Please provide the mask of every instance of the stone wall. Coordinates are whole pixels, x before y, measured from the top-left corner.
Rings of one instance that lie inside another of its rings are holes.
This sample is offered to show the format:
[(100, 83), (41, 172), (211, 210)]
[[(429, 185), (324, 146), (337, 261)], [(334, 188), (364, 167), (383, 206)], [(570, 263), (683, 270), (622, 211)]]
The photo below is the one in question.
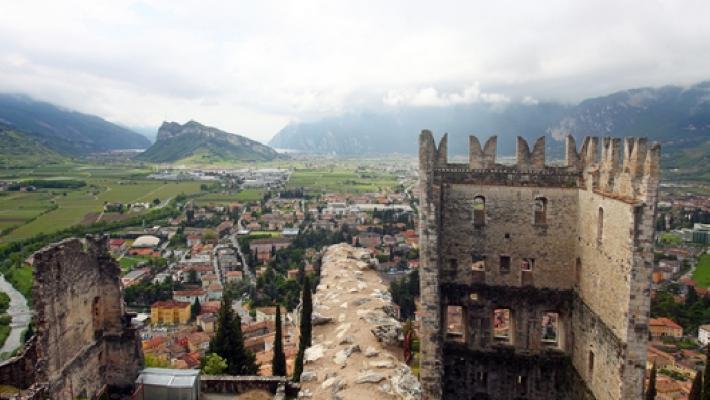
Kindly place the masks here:
[(202, 375), (200, 378), (200, 392), (203, 394), (242, 394), (252, 390), (263, 390), (277, 395), (282, 394), (290, 398), (298, 395), (299, 388), (298, 384), (292, 382), (288, 379), (284, 377), (236, 376), (218, 376)]
[[(120, 269), (115, 261), (107, 252), (106, 239), (89, 237), (84, 240), (70, 239), (48, 246), (32, 255), (34, 278), (33, 294), (35, 336), (20, 359), (15, 361), (15, 368), (21, 369), (31, 361), (33, 366), (32, 374), (4, 383), (21, 388), (44, 389), (54, 399), (74, 399), (78, 397), (92, 398), (107, 387), (113, 393), (129, 393), (134, 381), (143, 365), (142, 353), (138, 336), (130, 325), (130, 318), (125, 315), (119, 277)], [(32, 376), (32, 383), (28, 382), (26, 376)]]
[[(422, 302), (422, 382), (424, 399), (456, 398), (471, 376), (452, 366), (452, 348), (459, 352), (467, 371), (488, 370), (486, 392), (471, 398), (513, 399), (517, 394), (502, 388), (516, 379), (527, 399), (565, 398), (627, 399), (641, 396), (646, 349), (655, 208), (661, 147), (648, 145), (644, 139), (628, 139), (623, 142), (618, 139), (587, 138), (578, 152), (572, 137), (567, 138), (565, 166), (556, 167), (545, 166), (544, 137), (531, 148), (519, 137), (516, 165), (502, 165), (495, 162), (496, 137), (489, 139), (482, 150), (477, 138), (472, 137), (469, 164), (447, 163), (445, 134), (437, 148), (430, 132), (424, 130), (420, 138), (420, 267)], [(449, 304), (463, 307), (464, 343), (452, 347), (447, 331), (446, 311)], [(510, 353), (512, 358), (524, 360), (526, 371), (496, 366), (489, 369), (477, 361), (480, 357), (466, 358), (466, 352), (476, 352), (494, 357)], [(491, 337), (493, 313), (496, 308), (510, 309), (512, 338), (503, 343)], [(559, 315), (558, 340), (554, 348), (541, 341), (541, 317), (550, 311)], [(548, 391), (539, 371), (553, 371), (560, 366), (559, 359), (576, 370), (572, 376), (554, 372), (549, 379), (575, 379), (581, 384), (556, 386)]]

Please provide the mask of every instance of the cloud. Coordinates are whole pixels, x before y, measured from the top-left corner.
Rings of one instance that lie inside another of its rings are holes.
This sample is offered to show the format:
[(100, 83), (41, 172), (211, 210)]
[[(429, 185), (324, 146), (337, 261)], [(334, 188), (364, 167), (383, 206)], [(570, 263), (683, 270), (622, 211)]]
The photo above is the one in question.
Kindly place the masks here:
[(613, 0), (579, 1), (549, 0), (542, 8), (538, 3), (507, 0), (493, 2), (443, 0), (436, 3), (421, 0), (361, 1), (302, 0), (298, 2), (190, 0), (178, 2), (167, 0), (92, 1), (70, 0), (55, 2), (27, 0), (0, 2), (0, 91), (21, 92), (127, 125), (157, 126), (166, 118), (182, 121), (192, 118), (265, 141), (290, 120), (316, 118), (361, 108), (404, 105), (441, 107), (475, 102), (503, 104), (516, 98), (526, 102), (557, 100), (574, 101), (632, 87), (688, 84), (707, 79), (710, 68), (710, 26), (706, 20), (710, 3), (698, 0), (617, 2)]
[(389, 91), (382, 99), (383, 104), (390, 106), (442, 107), (463, 104), (479, 103), (479, 102), (496, 104), (511, 102), (508, 97), (499, 93), (482, 93), (477, 82), (464, 88), (461, 92), (441, 93), (435, 88), (429, 87), (414, 91)]

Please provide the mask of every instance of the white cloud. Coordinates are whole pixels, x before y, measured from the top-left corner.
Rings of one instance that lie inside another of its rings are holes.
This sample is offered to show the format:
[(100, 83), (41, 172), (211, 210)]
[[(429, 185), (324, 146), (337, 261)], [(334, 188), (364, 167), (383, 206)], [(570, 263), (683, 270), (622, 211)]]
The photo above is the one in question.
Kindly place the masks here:
[(480, 102), (497, 104), (511, 102), (508, 97), (499, 93), (482, 93), (477, 82), (475, 84), (467, 86), (460, 92), (441, 93), (435, 88), (429, 87), (414, 91), (389, 91), (382, 99), (383, 103), (388, 106), (418, 106), (441, 107), (454, 105), (476, 103)]
[(373, 1), (303, 0), (294, 2), (264, 1), (171, 0), (89, 1), (75, 0), (53, 1), (0, 1), (0, 90), (21, 92), (129, 125), (156, 126), (165, 118), (184, 121), (191, 118), (265, 141), (288, 121), (330, 115), (363, 107), (403, 104), (441, 106), (474, 102), (503, 103), (512, 99), (573, 101), (631, 87), (690, 83), (710, 78), (709, 25), (710, 3), (701, 0), (655, 1), (633, 0), (621, 3), (613, 0), (522, 2), (507, 0), (496, 2), (443, 0), (435, 3), (422, 0)]

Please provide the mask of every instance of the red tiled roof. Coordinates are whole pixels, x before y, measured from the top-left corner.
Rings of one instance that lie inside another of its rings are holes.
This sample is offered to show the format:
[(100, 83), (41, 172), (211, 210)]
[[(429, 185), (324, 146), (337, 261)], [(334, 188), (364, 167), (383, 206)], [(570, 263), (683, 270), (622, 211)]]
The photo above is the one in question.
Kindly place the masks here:
[(188, 302), (183, 302), (174, 300), (170, 299), (172, 300), (158, 301), (156, 302), (151, 305), (151, 307), (158, 308), (183, 308), (192, 305)]
[(682, 327), (673, 321), (669, 319), (664, 317), (659, 317), (661, 318), (650, 318), (649, 323), (650, 326), (663, 326), (675, 329), (682, 329)]

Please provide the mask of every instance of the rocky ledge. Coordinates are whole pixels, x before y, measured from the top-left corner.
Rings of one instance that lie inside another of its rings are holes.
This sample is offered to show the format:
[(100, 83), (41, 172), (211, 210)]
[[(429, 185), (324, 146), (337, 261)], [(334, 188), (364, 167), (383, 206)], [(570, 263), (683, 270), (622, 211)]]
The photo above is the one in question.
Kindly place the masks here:
[(320, 283), (313, 298), (314, 309), (313, 345), (306, 350), (304, 371), (302, 375), (299, 398), (329, 399), (402, 399), (411, 400), (420, 398), (420, 384), (407, 365), (402, 362), (403, 357), (400, 341), (402, 326), (394, 316), (396, 311), (387, 288), (373, 268), (375, 261), (366, 250), (343, 244), (329, 246), (323, 257)]

